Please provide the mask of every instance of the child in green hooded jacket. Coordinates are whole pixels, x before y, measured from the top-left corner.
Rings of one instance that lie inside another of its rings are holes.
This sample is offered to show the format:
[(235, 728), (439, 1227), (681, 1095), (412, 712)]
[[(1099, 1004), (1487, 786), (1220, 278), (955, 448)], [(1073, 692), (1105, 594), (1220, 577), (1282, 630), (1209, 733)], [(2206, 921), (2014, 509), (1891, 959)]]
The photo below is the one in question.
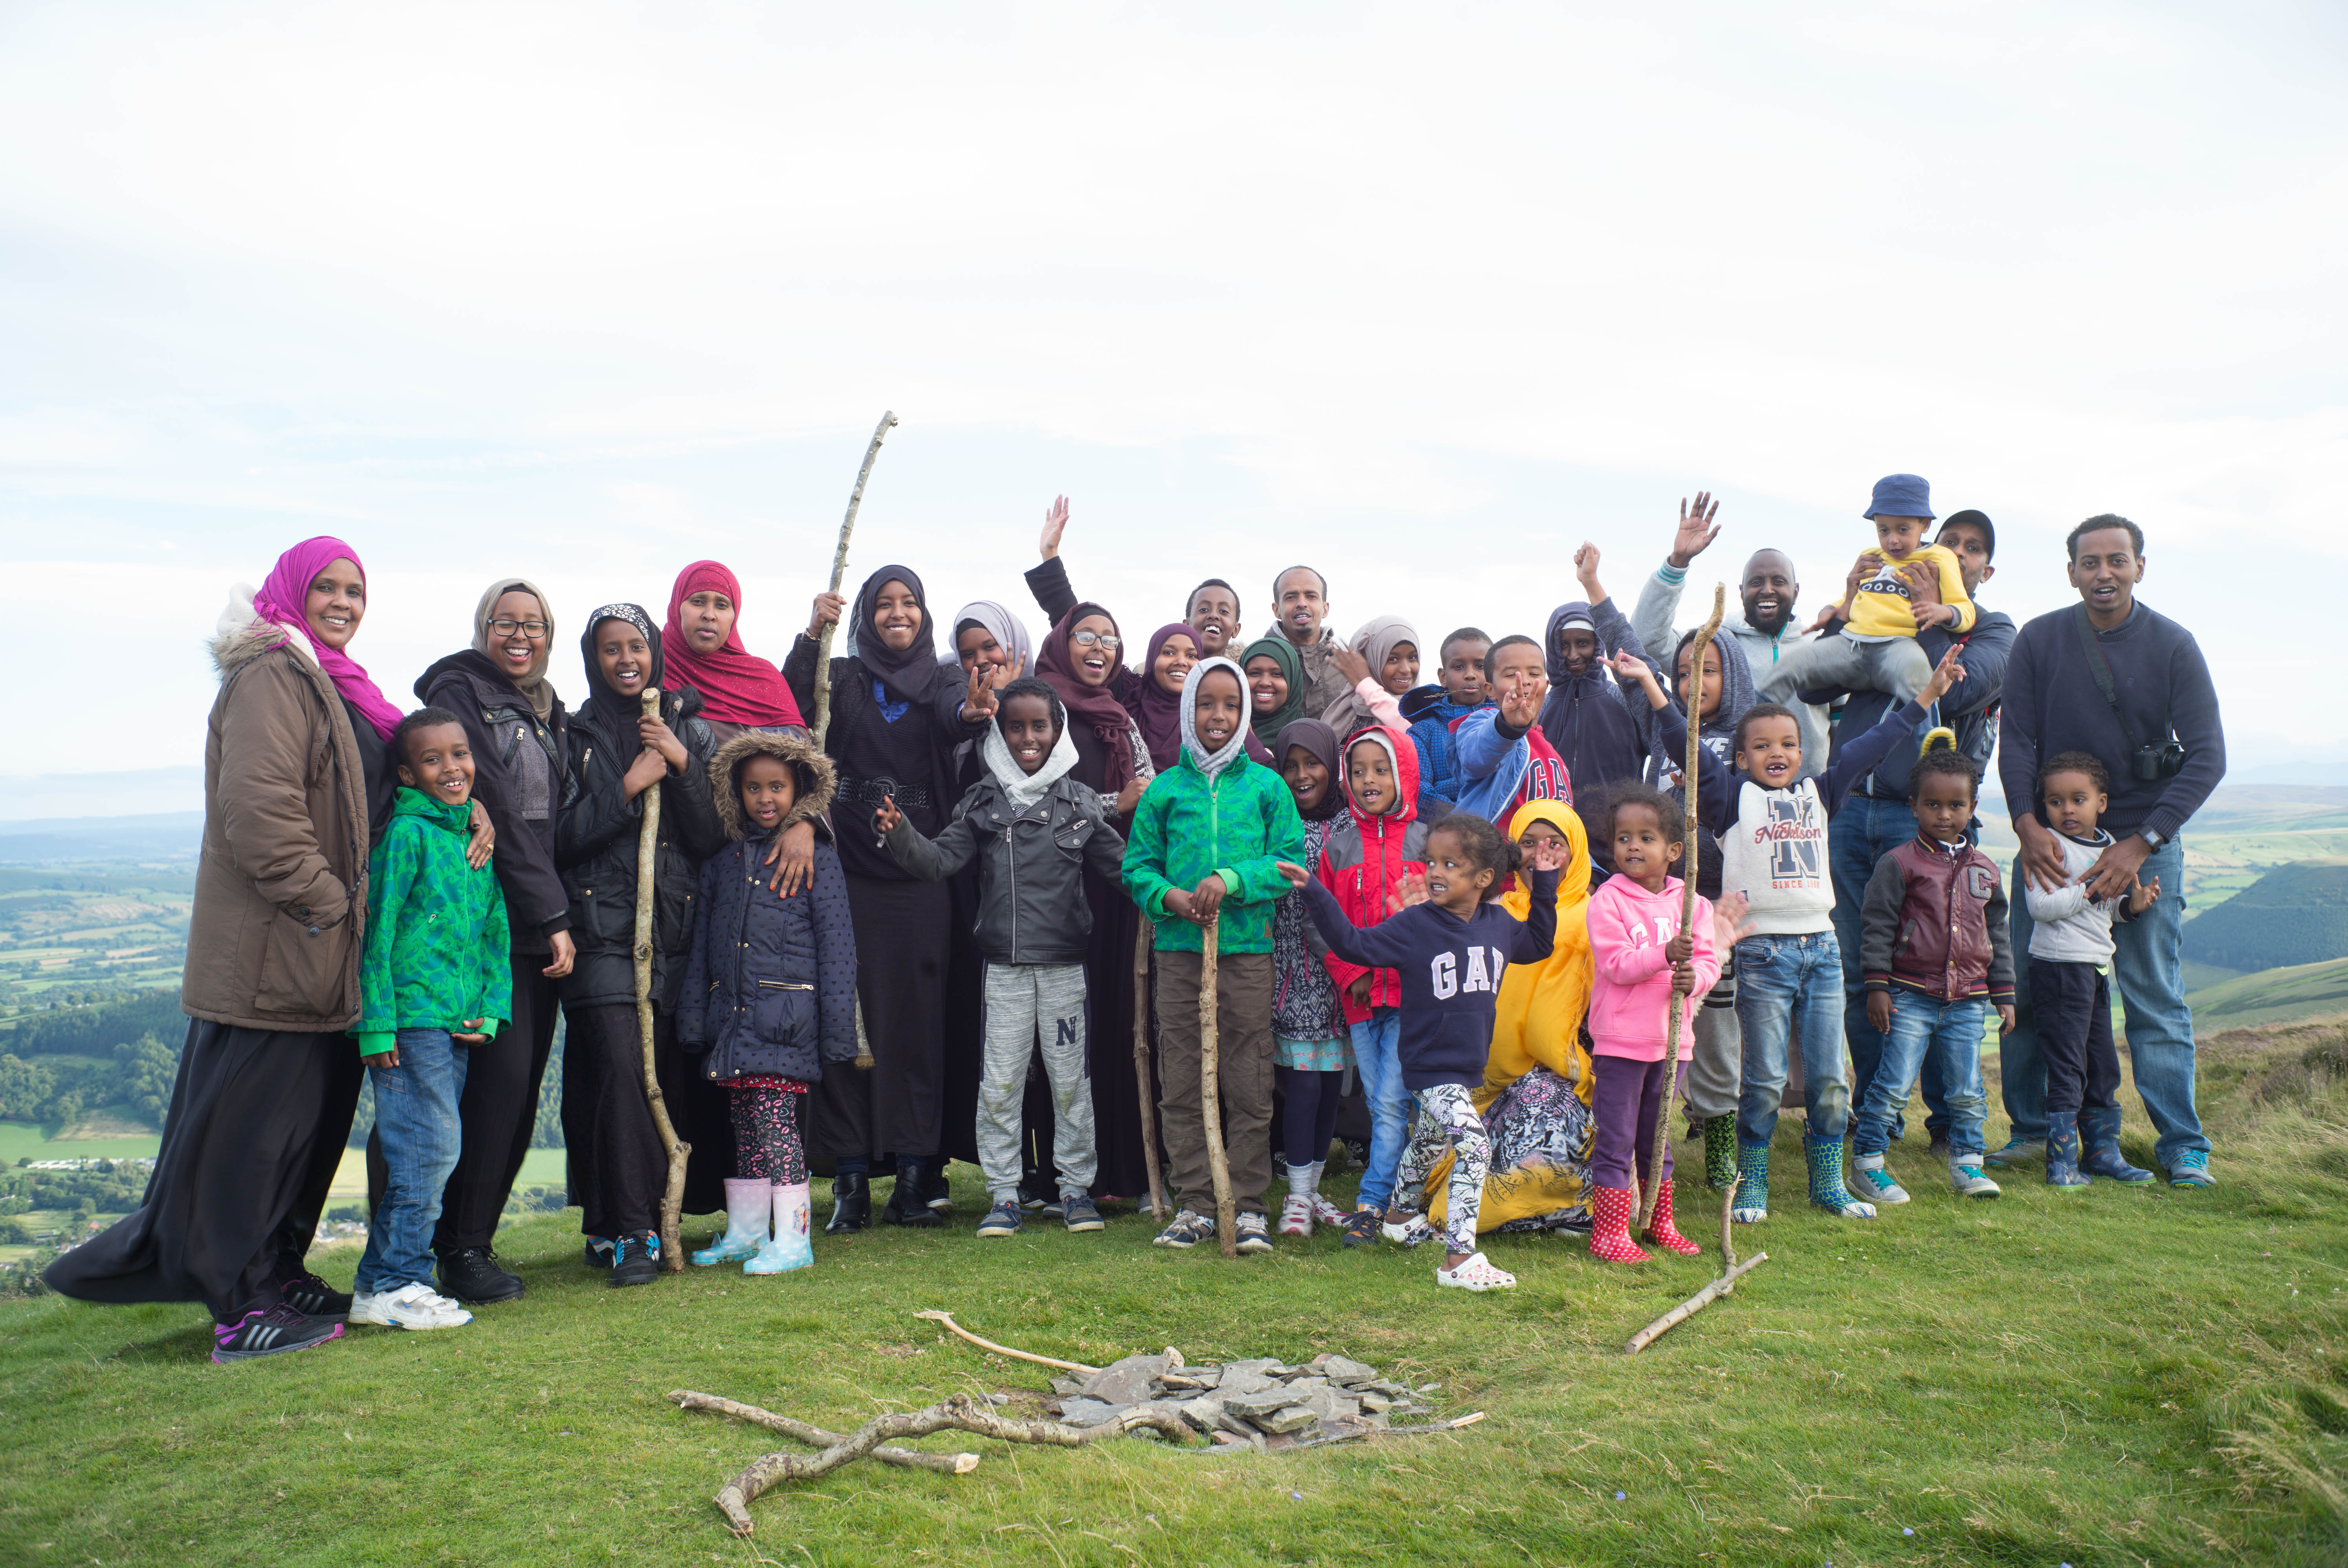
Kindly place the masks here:
[(1270, 1143), (1273, 1063), (1272, 919), (1274, 904), (1289, 890), (1277, 864), (1302, 857), (1303, 824), (1283, 778), (1245, 756), (1249, 700), (1244, 675), (1234, 661), (1219, 656), (1203, 659), (1189, 672), (1181, 699), (1179, 762), (1154, 778), (1137, 804), (1121, 870), (1126, 889), (1156, 927), (1161, 1117), (1178, 1213), (1156, 1244), (1185, 1249), (1214, 1235), (1214, 1203), (1204, 1138), (1199, 1006), (1206, 927), (1218, 930), (1218, 1062), (1221, 1118), (1241, 1253), (1271, 1251), (1264, 1201), (1272, 1178)]
[(484, 1045), (512, 1015), (510, 936), (504, 900), (493, 868), (470, 866), (466, 858), (474, 767), (466, 732), (455, 713), (429, 706), (405, 718), (388, 743), (400, 780), (390, 821), (371, 854), (360, 978), (361, 1018), (354, 1032), (375, 1089), (376, 1116), (388, 1178), (355, 1281), (349, 1320), (407, 1329), (450, 1328), (470, 1321), (470, 1313), (433, 1289), (430, 1240), (461, 1145), (458, 1109), (471, 1050)]

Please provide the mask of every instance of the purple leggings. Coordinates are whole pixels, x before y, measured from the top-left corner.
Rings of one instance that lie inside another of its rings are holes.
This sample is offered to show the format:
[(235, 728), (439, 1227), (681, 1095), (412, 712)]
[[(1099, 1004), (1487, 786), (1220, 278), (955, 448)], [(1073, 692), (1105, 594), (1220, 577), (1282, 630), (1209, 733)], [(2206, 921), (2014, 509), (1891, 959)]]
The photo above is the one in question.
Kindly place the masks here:
[[(1595, 1125), (1591, 1180), (1594, 1187), (1628, 1188), (1634, 1156), (1642, 1184), (1647, 1180), (1653, 1155), (1653, 1138), (1664, 1081), (1665, 1062), (1643, 1061), (1596, 1053), (1591, 1057), (1594, 1079), (1592, 1109)], [(1666, 1142), (1662, 1175), (1668, 1180), (1673, 1167), (1672, 1150)]]
[(1282, 1133), (1282, 1156), (1292, 1165), (1310, 1164), (1325, 1158), (1332, 1141), (1340, 1103), (1343, 1071), (1320, 1071), (1275, 1066), (1276, 1076), (1284, 1097)]

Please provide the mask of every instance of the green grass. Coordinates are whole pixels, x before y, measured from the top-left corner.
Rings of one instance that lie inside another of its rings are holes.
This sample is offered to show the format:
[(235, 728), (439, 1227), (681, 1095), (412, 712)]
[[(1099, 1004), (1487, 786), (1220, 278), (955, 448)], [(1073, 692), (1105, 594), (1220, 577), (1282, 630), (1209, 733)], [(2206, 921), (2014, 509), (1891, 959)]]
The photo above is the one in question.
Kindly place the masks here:
[[(1522, 1281), (1511, 1296), (1437, 1294), (1426, 1254), (1344, 1252), (1328, 1233), (1251, 1262), (1151, 1249), (1145, 1220), (1120, 1215), (1105, 1236), (975, 1241), (976, 1192), (959, 1183), (955, 1230), (818, 1240), (816, 1268), (765, 1281), (715, 1268), (611, 1292), (579, 1265), (575, 1213), (510, 1225), (500, 1240), (530, 1291), (460, 1332), (406, 1336), (366, 1328), (317, 1353), (214, 1368), (202, 1312), (186, 1306), (102, 1309), (49, 1299), (0, 1306), (1, 1555), (15, 1563), (356, 1564), (405, 1563), (1341, 1563), (1951, 1564), (2339, 1563), (2348, 1534), (2348, 1031), (2336, 1024), (2205, 1040), (2204, 1083), (2222, 1187), (2049, 1194), (2026, 1169), (1996, 1204), (1958, 1204), (1914, 1133), (1892, 1162), (1917, 1198), (1874, 1225), (1832, 1220), (1803, 1204), (1793, 1121), (1780, 1132), (1769, 1222), (1737, 1237), (1772, 1255), (1743, 1288), (1631, 1359), (1623, 1338), (1709, 1276), (1716, 1258), (1606, 1268), (1564, 1238), (1494, 1238), (1490, 1253)], [(969, 1389), (1041, 1389), (1045, 1371), (986, 1357), (911, 1317), (920, 1307), (948, 1308), (979, 1334), (1091, 1363), (1172, 1343), (1193, 1359), (1340, 1350), (1426, 1383), (1444, 1413), (1489, 1412), (1468, 1432), (1283, 1456), (1199, 1457), (1127, 1439), (1073, 1453), (968, 1441), (984, 1462), (962, 1479), (860, 1466), (762, 1499), (755, 1542), (733, 1542), (708, 1497), (766, 1443), (760, 1433), (665, 1405), (666, 1389), (697, 1387), (839, 1426)], [(2149, 1162), (2140, 1115), (2132, 1111), (2128, 1152)], [(354, 1255), (338, 1248), (324, 1271), (346, 1282)]]
[(83, 1140), (52, 1140), (46, 1138), (42, 1128), (26, 1123), (0, 1122), (0, 1164), (13, 1166), (21, 1158), (38, 1160), (99, 1158), (111, 1159), (153, 1157), (160, 1144), (160, 1134)]
[(2348, 958), (2263, 970), (2223, 980), (2192, 992), (2188, 998), (2197, 1019), (2214, 1030), (2268, 1024), (2331, 1014), (2348, 1009)]

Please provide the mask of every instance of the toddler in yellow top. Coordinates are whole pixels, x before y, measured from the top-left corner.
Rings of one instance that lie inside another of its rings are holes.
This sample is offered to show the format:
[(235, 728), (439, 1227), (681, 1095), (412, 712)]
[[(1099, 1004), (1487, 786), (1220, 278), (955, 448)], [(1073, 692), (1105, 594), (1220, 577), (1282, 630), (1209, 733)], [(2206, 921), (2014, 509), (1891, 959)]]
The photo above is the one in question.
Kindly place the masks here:
[[(1875, 689), (1903, 702), (1912, 700), (1931, 678), (1934, 660), (1917, 643), (1920, 630), (1938, 626), (1956, 635), (1970, 631), (1976, 619), (1954, 551), (1922, 540), (1933, 517), (1928, 482), (1917, 475), (1894, 474), (1877, 481), (1866, 517), (1877, 526), (1878, 547), (1864, 553), (1852, 590), (1818, 618), (1821, 628), (1841, 619), (1841, 629), (1798, 646), (1776, 661), (1757, 682), (1757, 694), (1763, 702), (1793, 702), (1804, 691)], [(1938, 588), (1938, 602), (1914, 603), (1921, 566)], [(1870, 559), (1877, 567), (1870, 576), (1865, 569)]]

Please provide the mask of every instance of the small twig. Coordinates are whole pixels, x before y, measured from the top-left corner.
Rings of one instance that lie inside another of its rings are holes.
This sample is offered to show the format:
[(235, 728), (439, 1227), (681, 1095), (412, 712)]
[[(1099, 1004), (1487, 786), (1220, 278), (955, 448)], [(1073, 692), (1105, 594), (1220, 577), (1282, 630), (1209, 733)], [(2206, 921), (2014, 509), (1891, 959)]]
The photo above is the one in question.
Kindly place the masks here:
[(949, 1312), (924, 1310), (913, 1314), (920, 1318), (939, 1322), (954, 1334), (986, 1349), (1015, 1358), (1086, 1375), (1094, 1373), (1101, 1369), (1079, 1363), (1028, 1353), (980, 1337), (959, 1326)]
[(1318, 1438), (1298, 1442), (1280, 1451), (1288, 1452), (1341, 1443), (1391, 1437), (1403, 1437), (1451, 1432), (1478, 1423), (1485, 1419), (1485, 1412), (1478, 1411), (1459, 1418), (1411, 1427), (1380, 1429), (1365, 1427), (1361, 1430), (1341, 1435)]
[(1730, 1294), (1739, 1277), (1767, 1260), (1768, 1254), (1762, 1252), (1722, 1275), (1695, 1295), (1632, 1336), (1628, 1343), (1627, 1353), (1636, 1354), (1659, 1337), (1715, 1300)]
[(1742, 1180), (1741, 1173), (1734, 1174), (1724, 1194), (1721, 1208), (1721, 1239), (1725, 1273), (1735, 1273), (1737, 1262), (1736, 1254), (1733, 1243), (1733, 1211), (1734, 1200)]
[[(694, 1390), (672, 1390), (667, 1397), (683, 1409), (702, 1409), (719, 1413), (781, 1433), (819, 1447), (828, 1447), (848, 1441), (847, 1436), (750, 1405)], [(977, 1467), (981, 1457), (973, 1453), (933, 1454), (884, 1445), (871, 1450), (870, 1458), (885, 1463), (949, 1474), (967, 1474)]]

